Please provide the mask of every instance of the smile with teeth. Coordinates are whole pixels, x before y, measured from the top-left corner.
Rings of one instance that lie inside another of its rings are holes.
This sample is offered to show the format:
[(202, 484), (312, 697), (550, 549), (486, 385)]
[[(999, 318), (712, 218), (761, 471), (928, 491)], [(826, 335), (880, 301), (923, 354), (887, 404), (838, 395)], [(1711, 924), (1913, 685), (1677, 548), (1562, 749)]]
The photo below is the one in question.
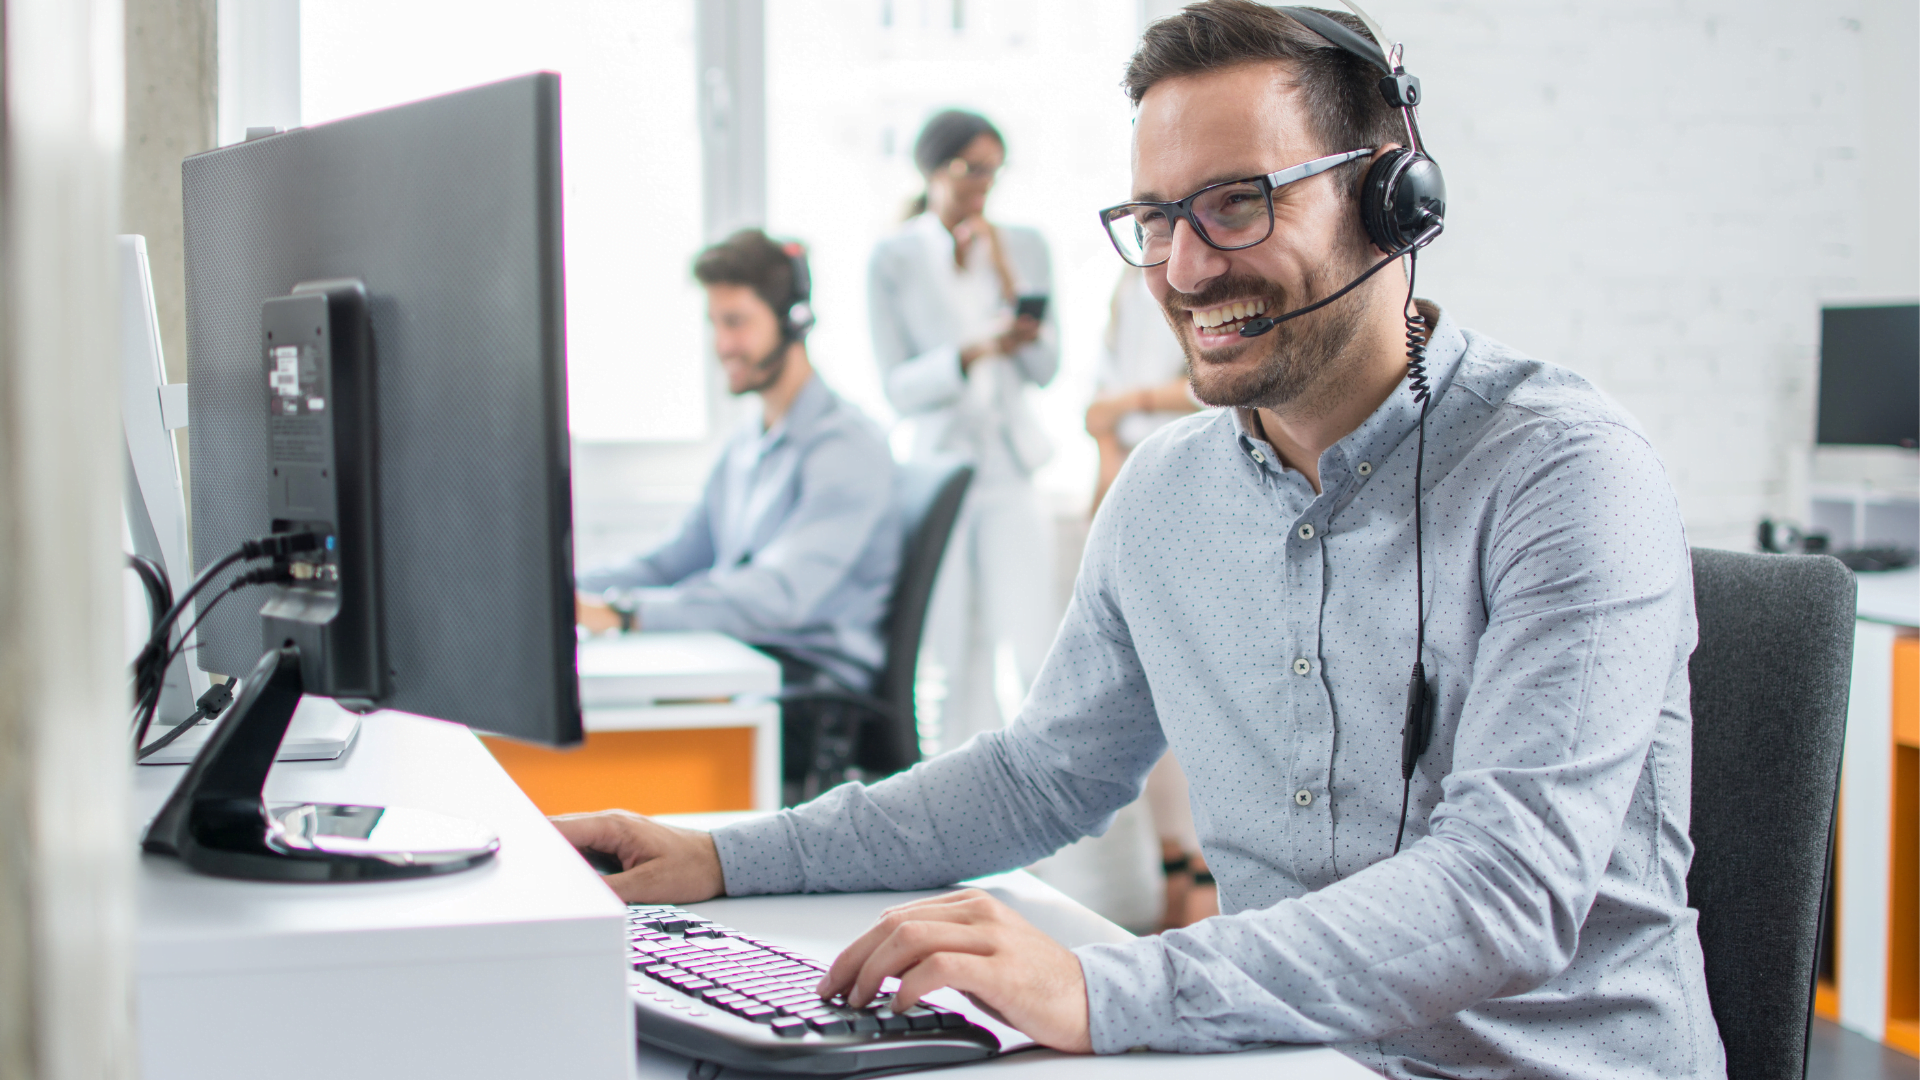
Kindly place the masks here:
[(1227, 304), (1215, 308), (1189, 311), (1195, 326), (1202, 330), (1223, 334), (1237, 329), (1236, 324), (1264, 313), (1269, 305), (1264, 298)]

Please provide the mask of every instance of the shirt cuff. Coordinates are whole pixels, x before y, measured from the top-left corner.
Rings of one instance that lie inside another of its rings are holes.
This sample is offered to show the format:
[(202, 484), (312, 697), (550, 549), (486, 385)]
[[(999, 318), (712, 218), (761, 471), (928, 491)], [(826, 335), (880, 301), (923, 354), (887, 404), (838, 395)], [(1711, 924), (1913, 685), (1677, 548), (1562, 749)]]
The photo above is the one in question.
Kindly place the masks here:
[(1167, 952), (1155, 938), (1143, 938), (1124, 943), (1087, 945), (1073, 950), (1081, 964), (1087, 990), (1090, 1041), (1095, 1054), (1122, 1053), (1137, 1049), (1183, 1050), (1175, 1017), (1173, 981)]
[(782, 812), (715, 829), (711, 834), (721, 863), (726, 894), (732, 896), (799, 893), (804, 889), (804, 875), (797, 836), (789, 823), (789, 813)]
[(632, 589), (624, 597), (635, 612), (638, 628), (643, 631), (674, 631), (700, 629), (690, 617), (690, 605), (677, 589), (670, 587)]

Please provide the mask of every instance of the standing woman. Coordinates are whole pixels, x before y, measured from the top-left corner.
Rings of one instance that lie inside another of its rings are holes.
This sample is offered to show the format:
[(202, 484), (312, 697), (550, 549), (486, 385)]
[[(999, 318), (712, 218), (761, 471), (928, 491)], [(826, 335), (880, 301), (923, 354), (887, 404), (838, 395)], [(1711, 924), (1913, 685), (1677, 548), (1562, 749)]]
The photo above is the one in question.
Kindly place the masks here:
[[(1043, 238), (1033, 229), (990, 223), (985, 215), (986, 200), (1005, 157), (1005, 142), (991, 122), (974, 113), (951, 110), (930, 119), (916, 141), (913, 158), (926, 180), (925, 194), (899, 232), (878, 244), (870, 263), (869, 302), (875, 353), (889, 401), (914, 428), (910, 460), (954, 456), (971, 462), (976, 473), (937, 580), (926, 636), (933, 658), (945, 672), (946, 693), (932, 749), (947, 750), (1005, 722), (995, 691), (1009, 679), (1025, 694), (1058, 628), (1053, 586), (1051, 529), (1030, 478), (1053, 450), (1024, 401), (1026, 386), (1049, 383), (1058, 368), (1057, 330), (1051, 314), (1019, 314), (1051, 293), (1051, 259)], [(996, 680), (996, 661), (1012, 665)]]

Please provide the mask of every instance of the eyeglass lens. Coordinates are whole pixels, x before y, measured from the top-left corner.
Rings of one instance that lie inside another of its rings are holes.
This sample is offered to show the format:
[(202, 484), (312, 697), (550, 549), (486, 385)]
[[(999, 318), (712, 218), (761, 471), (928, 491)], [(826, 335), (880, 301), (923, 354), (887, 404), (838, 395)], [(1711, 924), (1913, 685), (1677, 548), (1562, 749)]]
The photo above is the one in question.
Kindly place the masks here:
[[(1203, 238), (1216, 248), (1233, 249), (1254, 245), (1265, 239), (1272, 229), (1271, 203), (1263, 186), (1256, 182), (1237, 182), (1206, 189), (1196, 195), (1189, 211)], [(1107, 216), (1107, 226), (1123, 256), (1134, 265), (1147, 266), (1163, 262), (1170, 256), (1174, 219), (1161, 204), (1139, 203), (1115, 208)]]

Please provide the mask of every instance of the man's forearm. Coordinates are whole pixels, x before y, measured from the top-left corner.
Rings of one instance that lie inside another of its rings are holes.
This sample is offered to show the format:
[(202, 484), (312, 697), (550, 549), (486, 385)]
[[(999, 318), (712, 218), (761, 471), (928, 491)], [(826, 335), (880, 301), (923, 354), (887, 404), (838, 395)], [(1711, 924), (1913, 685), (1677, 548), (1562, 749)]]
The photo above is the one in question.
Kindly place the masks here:
[(873, 786), (846, 784), (803, 806), (714, 831), (730, 895), (917, 889), (936, 887), (1025, 865), (1078, 838), (1084, 831), (1032, 797), (1033, 785), (1018, 783), (1016, 754), (1005, 731), (989, 733), (965, 746)]

